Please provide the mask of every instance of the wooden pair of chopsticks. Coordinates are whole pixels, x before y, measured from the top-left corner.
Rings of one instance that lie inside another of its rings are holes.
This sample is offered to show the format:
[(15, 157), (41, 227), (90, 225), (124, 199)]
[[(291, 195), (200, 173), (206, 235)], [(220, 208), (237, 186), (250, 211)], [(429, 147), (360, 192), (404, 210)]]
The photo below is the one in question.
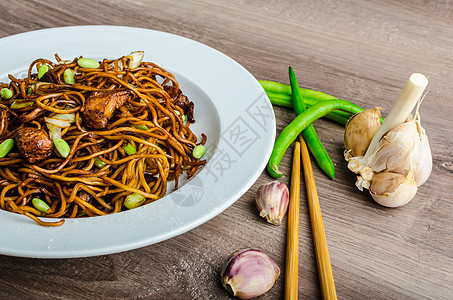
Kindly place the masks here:
[(296, 142), (293, 156), (293, 160), (290, 190), (290, 199), (288, 217), (288, 229), (285, 278), (285, 299), (297, 299), (298, 295), (298, 265), (299, 243), (299, 209), (300, 187), (300, 153), (302, 158), (309, 208), (318, 272), (322, 295), (323, 299), (337, 299), (335, 287), (324, 229), (321, 212), (312, 169), (309, 153), (305, 142), (300, 135), (300, 143)]

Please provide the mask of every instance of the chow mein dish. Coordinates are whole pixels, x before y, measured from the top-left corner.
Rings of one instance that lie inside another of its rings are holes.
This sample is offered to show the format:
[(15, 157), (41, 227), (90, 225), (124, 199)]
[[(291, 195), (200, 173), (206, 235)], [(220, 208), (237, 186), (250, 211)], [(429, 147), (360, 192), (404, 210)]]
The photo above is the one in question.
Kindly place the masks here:
[[(89, 58), (78, 57), (71, 61), (61, 59), (55, 54), (56, 62), (41, 58), (31, 62), (26, 79), (19, 79), (9, 75), (10, 83), (0, 83), (0, 207), (4, 210), (25, 215), (44, 226), (57, 226), (64, 223), (64, 218), (90, 217), (115, 213), (149, 203), (163, 197), (167, 190), (167, 182), (174, 181), (176, 189), (182, 174), (186, 174), (190, 178), (206, 161), (200, 159), (203, 154), (206, 137), (203, 133), (199, 141), (189, 127), (194, 121), (194, 104), (182, 93), (177, 82), (172, 74), (153, 63), (142, 61), (144, 54), (141, 50), (114, 60), (104, 59), (100, 62)], [(61, 220), (43, 221), (40, 217), (56, 218)]]

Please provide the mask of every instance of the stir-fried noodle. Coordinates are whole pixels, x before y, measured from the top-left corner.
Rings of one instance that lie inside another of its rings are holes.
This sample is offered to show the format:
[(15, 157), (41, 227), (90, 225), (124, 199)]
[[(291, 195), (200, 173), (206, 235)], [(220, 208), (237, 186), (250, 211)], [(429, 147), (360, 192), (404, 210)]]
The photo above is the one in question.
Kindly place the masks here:
[(176, 189), (181, 174), (186, 173), (190, 178), (205, 161), (195, 158), (192, 152), (197, 145), (206, 143), (206, 135), (199, 142), (188, 126), (193, 121), (193, 105), (181, 91), (173, 75), (159, 66), (149, 62), (142, 62), (143, 53), (135, 52), (115, 60), (104, 59), (97, 65), (87, 67), (76, 59), (72, 61), (63, 61), (56, 55), (56, 63), (42, 58), (31, 62), (26, 79), (18, 79), (10, 75), (10, 84), (1, 83), (0, 88), (12, 90), (12, 97), (5, 96), (0, 102), (0, 143), (10, 139), (14, 141), (14, 146), (0, 161), (0, 207), (5, 210), (26, 215), (42, 225), (55, 226), (63, 224), (64, 219), (53, 222), (45, 222), (37, 217), (64, 218), (88, 217), (116, 213), (129, 208), (124, 201), (132, 200), (132, 207), (149, 203), (165, 196), (168, 181), (175, 180)]

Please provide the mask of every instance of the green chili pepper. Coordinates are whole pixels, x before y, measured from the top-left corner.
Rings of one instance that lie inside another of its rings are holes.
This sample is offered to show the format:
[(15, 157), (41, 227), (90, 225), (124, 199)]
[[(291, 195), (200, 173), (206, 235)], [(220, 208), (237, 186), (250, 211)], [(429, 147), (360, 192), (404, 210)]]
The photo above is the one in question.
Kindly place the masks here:
[[(311, 124), (301, 133), (306, 142), (309, 149), (316, 161), (318, 165), (330, 179), (334, 179), (334, 167), (333, 163), (322, 144), (317, 135), (313, 125)], [(290, 65), (289, 70), (289, 75), (291, 87), (292, 95), (292, 100), (294, 108), (296, 115), (299, 115), (307, 109), (302, 99), (296, 77), (293, 69)]]
[(146, 199), (143, 195), (136, 193), (132, 193), (126, 197), (124, 202), (124, 206), (129, 209), (133, 209), (137, 207), (138, 207), (144, 203)]
[[(271, 104), (275, 105), (289, 108), (293, 108), (292, 100), (291, 99), (291, 95), (285, 94), (278, 94), (266, 91), (267, 94), (271, 103)], [(336, 110), (329, 113), (324, 117), (337, 123), (341, 125), (345, 126), (347, 122), (353, 114), (345, 111)], [(306, 106), (309, 107), (320, 101), (312, 99), (302, 97), (303, 100)]]
[[(259, 82), (262, 86), (271, 101), (272, 104), (285, 107), (292, 108), (291, 94), (291, 90), (289, 86), (285, 84), (276, 82), (269, 81), (259, 80)], [(327, 94), (319, 91), (307, 89), (299, 88), (302, 98), (305, 104), (309, 107), (320, 101), (332, 100), (339, 99)], [(345, 125), (348, 119), (353, 115), (364, 110), (364, 109), (357, 105), (351, 103), (355, 107), (350, 111), (333, 111), (325, 116), (327, 118), (344, 125)], [(381, 117), (381, 123), (385, 119)], [(344, 118), (347, 118), (346, 122), (345, 122)]]
[[(288, 85), (281, 83), (271, 81), (259, 80), (259, 82), (266, 91), (269, 91), (275, 93), (280, 93), (291, 94), (291, 87)], [(303, 88), (299, 88), (300, 93), (302, 97), (315, 99), (319, 101), (337, 99), (337, 98), (333, 96), (319, 91), (308, 89)]]
[(284, 128), (275, 142), (267, 167), (269, 174), (275, 178), (279, 178), (283, 175), (278, 169), (280, 163), (288, 147), (297, 137), (305, 129), (316, 120), (324, 116), (332, 110), (337, 109), (347, 111), (355, 111), (357, 106), (348, 101), (336, 99), (337, 100), (321, 101), (312, 106), (298, 116), (288, 125)]
[(126, 146), (122, 146), (123, 150), (129, 155), (133, 155), (136, 154), (136, 150), (134, 146), (132, 144), (128, 143)]
[(0, 146), (0, 158), (2, 158), (6, 156), (11, 150), (14, 146), (14, 140), (12, 139), (7, 139), (1, 143)]
[(33, 198), (32, 201), (33, 206), (39, 211), (43, 213), (48, 213), (48, 212), (50, 209), (49, 205), (44, 201), (38, 198)]

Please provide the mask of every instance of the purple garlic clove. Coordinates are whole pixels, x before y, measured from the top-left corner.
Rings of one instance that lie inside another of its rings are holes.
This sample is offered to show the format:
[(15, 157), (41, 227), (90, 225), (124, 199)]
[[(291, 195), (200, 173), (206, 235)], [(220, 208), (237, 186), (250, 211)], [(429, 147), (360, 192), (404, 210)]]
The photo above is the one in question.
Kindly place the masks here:
[(273, 181), (258, 188), (255, 198), (256, 205), (259, 211), (261, 217), (266, 218), (267, 222), (276, 225), (280, 225), (287, 211), (289, 202), (289, 191), (286, 185), (277, 181)]
[(259, 250), (249, 249), (241, 249), (243, 250), (238, 250), (231, 254), (221, 271), (220, 277), (222, 284), (232, 295), (241, 299), (248, 299), (262, 295), (272, 288), (280, 273), (280, 269), (270, 257)]

